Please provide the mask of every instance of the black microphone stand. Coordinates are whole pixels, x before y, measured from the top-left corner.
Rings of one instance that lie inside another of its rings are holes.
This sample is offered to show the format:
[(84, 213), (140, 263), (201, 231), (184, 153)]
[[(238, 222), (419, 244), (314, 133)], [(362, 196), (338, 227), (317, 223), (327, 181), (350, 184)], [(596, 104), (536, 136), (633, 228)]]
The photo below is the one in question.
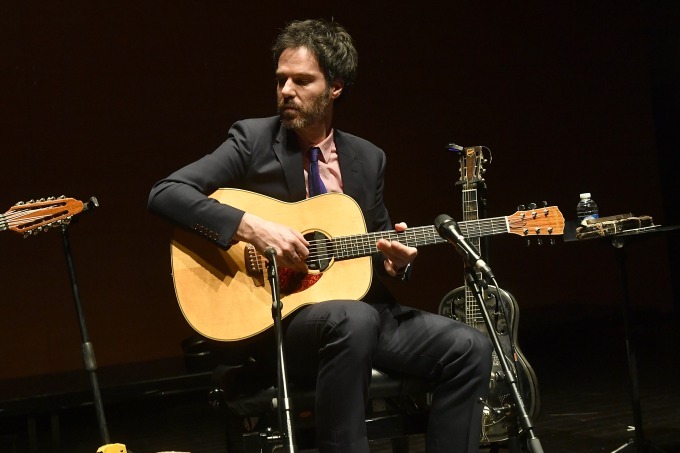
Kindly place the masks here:
[[(90, 341), (80, 298), (79, 291), (74, 268), (70, 243), (68, 233), (68, 224), (65, 223), (61, 225), (61, 229), (67, 266), (70, 278), (74, 300), (79, 321), (82, 340), (82, 354), (86, 371), (88, 372), (92, 388), (95, 408), (102, 440), (104, 444), (109, 444), (110, 440), (99, 386), (97, 376), (97, 365), (93, 346)], [(93, 197), (84, 209), (90, 209), (98, 206), (97, 199)]]
[(284, 443), (284, 447), (288, 453), (296, 453), (297, 449), (295, 444), (293, 424), (291, 413), (292, 412), (291, 401), (289, 397), (285, 361), (283, 342), (282, 323), (282, 302), (280, 298), (280, 290), (279, 285), (278, 270), (275, 257), (275, 252), (266, 251), (268, 275), (272, 290), (272, 316), (274, 321), (276, 346), (277, 350), (278, 388), (278, 400), (277, 405), (279, 420), (279, 425), (282, 432), (282, 436)]
[[(512, 399), (514, 400), (514, 410), (516, 414), (517, 424), (526, 436), (527, 440), (527, 445), (529, 453), (544, 453), (539, 439), (533, 434), (533, 425), (525, 406), (520, 393), (515, 372), (509, 365), (506, 359), (495, 328), (492, 322), (482, 296), (482, 288), (488, 286), (481, 281), (476, 270), (467, 262), (465, 267), (467, 283), (471, 289), (484, 320), (489, 335), (500, 362), (502, 371), (505, 375), (505, 380), (510, 387)], [(492, 283), (496, 290), (499, 303), (503, 303), (502, 298), (502, 292), (495, 279), (492, 275), (491, 277)]]

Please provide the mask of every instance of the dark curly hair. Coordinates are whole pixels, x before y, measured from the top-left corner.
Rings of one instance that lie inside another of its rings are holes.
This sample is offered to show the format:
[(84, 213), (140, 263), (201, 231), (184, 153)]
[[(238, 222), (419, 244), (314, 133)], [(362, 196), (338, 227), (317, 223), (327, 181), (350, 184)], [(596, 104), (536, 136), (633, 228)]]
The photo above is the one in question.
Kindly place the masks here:
[(344, 84), (344, 94), (354, 82), (356, 78), (358, 62), (358, 55), (349, 34), (342, 26), (335, 22), (330, 22), (323, 20), (306, 20), (304, 21), (293, 21), (284, 28), (277, 38), (272, 50), (273, 54), (274, 64), (276, 66), (281, 55), (286, 49), (304, 47), (311, 51), (315, 56), (328, 84), (339, 78)]

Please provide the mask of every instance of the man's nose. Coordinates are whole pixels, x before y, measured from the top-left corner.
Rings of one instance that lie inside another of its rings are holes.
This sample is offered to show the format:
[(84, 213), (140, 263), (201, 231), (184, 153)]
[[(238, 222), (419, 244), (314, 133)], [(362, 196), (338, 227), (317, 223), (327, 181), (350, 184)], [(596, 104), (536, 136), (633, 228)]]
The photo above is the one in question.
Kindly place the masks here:
[(290, 97), (294, 96), (295, 92), (294, 85), (290, 79), (287, 79), (285, 83), (283, 85), (281, 89), (281, 92), (284, 97)]

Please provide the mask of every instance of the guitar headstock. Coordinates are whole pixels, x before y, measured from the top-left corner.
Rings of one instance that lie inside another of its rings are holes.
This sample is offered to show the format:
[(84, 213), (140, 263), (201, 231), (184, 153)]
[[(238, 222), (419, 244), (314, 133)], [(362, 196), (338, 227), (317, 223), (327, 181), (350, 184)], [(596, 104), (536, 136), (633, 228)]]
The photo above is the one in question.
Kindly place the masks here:
[(481, 145), (462, 148), (460, 160), (460, 172), (461, 176), (458, 184), (462, 185), (464, 189), (472, 189), (485, 180), (483, 176), (486, 171), (484, 164), (489, 163), (491, 159), (485, 156), (484, 150), (488, 150), (489, 149)]
[(86, 208), (83, 202), (72, 198), (60, 197), (50, 197), (46, 199), (31, 200), (27, 202), (20, 202), (11, 207), (4, 215), (0, 215), (0, 230), (9, 229), (16, 232), (21, 233), (26, 237), (47, 230), (51, 227), (55, 227), (70, 223), (71, 217), (81, 212)]
[(547, 202), (543, 202), (543, 207), (538, 207), (533, 203), (526, 207), (522, 205), (518, 207), (518, 211), (507, 217), (509, 233), (516, 234), (527, 238), (538, 237), (539, 244), (541, 243), (540, 236), (553, 236), (562, 235), (564, 231), (565, 220), (557, 206), (547, 206)]

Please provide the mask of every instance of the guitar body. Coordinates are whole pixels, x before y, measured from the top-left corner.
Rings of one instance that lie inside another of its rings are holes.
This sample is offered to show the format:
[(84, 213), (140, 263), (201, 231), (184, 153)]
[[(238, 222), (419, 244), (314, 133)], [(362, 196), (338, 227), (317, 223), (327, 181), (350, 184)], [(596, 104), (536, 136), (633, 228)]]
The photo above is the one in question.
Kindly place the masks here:
[[(272, 326), (272, 294), (266, 268), (259, 258), (252, 259), (253, 250), (246, 243), (236, 243), (226, 251), (192, 232), (176, 228), (171, 245), (171, 255), (175, 292), (184, 317), (195, 330), (205, 337), (221, 341), (235, 341), (253, 336)], [(211, 197), (230, 205), (275, 222), (288, 225), (306, 235), (313, 233), (329, 237), (366, 233), (366, 228), (361, 209), (351, 197), (336, 193), (326, 194), (296, 203), (287, 203), (255, 193), (236, 189), (218, 189)], [(292, 276), (288, 285), (281, 284), (282, 317), (305, 305), (331, 299), (360, 300), (369, 289), (372, 277), (371, 258), (367, 256), (348, 261), (332, 260), (323, 270), (313, 271), (302, 277)], [(312, 229), (312, 225), (324, 227)]]
[[(490, 285), (484, 296), (486, 308), (490, 316), (507, 362), (514, 369), (520, 394), (525, 405), (527, 412), (532, 419), (537, 416), (540, 410), (540, 403), (538, 383), (535, 373), (517, 345), (517, 332), (519, 321), (519, 311), (517, 302), (511, 294), (502, 289), (503, 300), (507, 303), (506, 310), (509, 320), (509, 326), (502, 314), (496, 295), (496, 287)], [(489, 335), (485, 324), (475, 308), (471, 312), (468, 289), (466, 286), (454, 289), (443, 297), (439, 307), (439, 314), (449, 317), (472, 326)], [(502, 369), (497, 353), (494, 351), (487, 404), (494, 408), (502, 408), (512, 403), (512, 396), (511, 389), (506, 380), (497, 378)], [(483, 413), (481, 443), (493, 443), (503, 441), (508, 438), (509, 420), (505, 413), (501, 415), (493, 414), (486, 406)], [(515, 354), (511, 353), (513, 343)]]

